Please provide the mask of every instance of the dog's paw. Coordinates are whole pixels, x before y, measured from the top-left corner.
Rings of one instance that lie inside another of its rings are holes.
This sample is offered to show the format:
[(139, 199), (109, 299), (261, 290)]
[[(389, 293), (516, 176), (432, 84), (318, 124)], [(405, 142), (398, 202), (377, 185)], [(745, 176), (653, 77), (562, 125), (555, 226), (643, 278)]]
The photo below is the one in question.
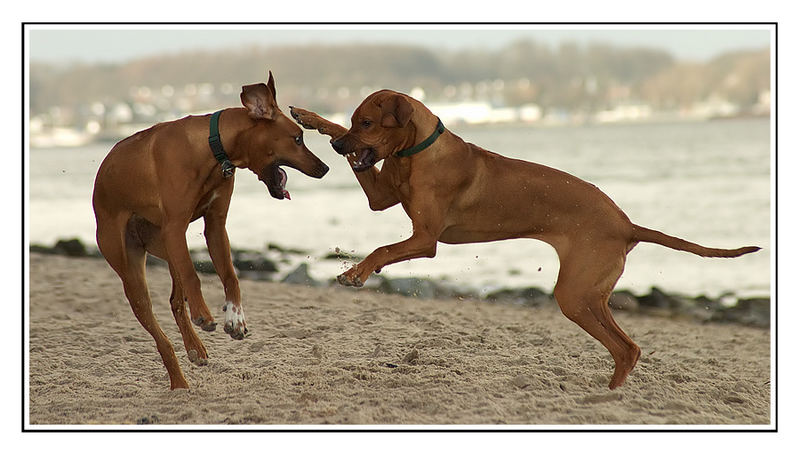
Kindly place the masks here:
[(203, 330), (208, 332), (215, 331), (217, 323), (212, 318), (208, 319), (200, 315), (199, 317), (192, 319), (192, 322)]
[(345, 286), (362, 287), (363, 283), (359, 277), (357, 276), (352, 277), (347, 274), (349, 273), (343, 273), (337, 277), (337, 280), (340, 284)]
[(187, 353), (189, 360), (196, 365), (200, 366), (204, 366), (208, 364), (208, 360), (207, 353), (203, 352), (199, 352), (194, 349), (190, 349)]
[(319, 129), (320, 125), (319, 120), (319, 116), (314, 113), (294, 106), (290, 106), (290, 113), (297, 123), (307, 129)]
[(234, 339), (241, 340), (248, 334), (248, 331), (242, 307), (231, 302), (227, 302), (223, 307), (223, 311), (225, 312), (225, 318), (224, 331)]

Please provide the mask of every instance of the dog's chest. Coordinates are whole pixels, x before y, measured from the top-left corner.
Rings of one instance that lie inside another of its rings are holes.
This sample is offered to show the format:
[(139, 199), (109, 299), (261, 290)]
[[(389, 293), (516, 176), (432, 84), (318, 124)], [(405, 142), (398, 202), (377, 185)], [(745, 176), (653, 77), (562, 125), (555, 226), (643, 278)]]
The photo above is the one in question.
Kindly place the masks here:
[(380, 174), (383, 184), (391, 188), (397, 198), (402, 201), (407, 201), (410, 197), (410, 187), (409, 183), (410, 169), (406, 167), (396, 165), (387, 161), (381, 170)]
[(216, 189), (208, 193), (201, 198), (196, 207), (192, 216), (192, 220), (195, 220), (204, 215), (215, 200), (219, 198), (219, 193)]

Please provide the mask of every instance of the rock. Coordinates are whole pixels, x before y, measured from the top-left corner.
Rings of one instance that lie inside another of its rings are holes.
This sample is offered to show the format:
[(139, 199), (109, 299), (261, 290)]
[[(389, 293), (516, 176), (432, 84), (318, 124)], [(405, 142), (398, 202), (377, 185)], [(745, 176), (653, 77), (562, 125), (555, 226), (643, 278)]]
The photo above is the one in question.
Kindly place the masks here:
[(206, 249), (194, 249), (189, 251), (195, 270), (199, 273), (208, 274), (216, 274), (216, 271), (214, 267), (209, 254)]
[(210, 260), (197, 260), (193, 262), (195, 270), (200, 273), (207, 274), (217, 274), (213, 264)]
[(333, 260), (348, 259), (351, 257), (345, 253), (341, 252), (338, 252), (338, 248), (337, 247), (337, 251), (329, 253), (322, 257), (323, 260)]
[(739, 323), (750, 326), (765, 328), (769, 328), (771, 324), (770, 315), (770, 298), (748, 298), (738, 300), (737, 304), (731, 307), (724, 308), (715, 313), (711, 320), (716, 321)]
[(750, 298), (748, 299), (740, 299), (736, 306), (742, 305), (748, 309), (750, 320), (754, 326), (769, 328), (771, 322), (770, 317), (771, 306), (769, 298)]
[(57, 254), (60, 254), (72, 257), (83, 257), (87, 256), (87, 251), (85, 246), (80, 240), (75, 238), (76, 239), (62, 240), (58, 240), (54, 248)]
[(246, 251), (242, 250), (233, 252), (233, 264), (236, 269), (240, 271), (249, 271), (261, 273), (273, 273), (278, 271), (277, 265), (262, 254), (255, 251)]
[(437, 284), (429, 280), (414, 277), (410, 278), (385, 279), (377, 289), (385, 293), (397, 294), (424, 299), (429, 299), (437, 297), (440, 293)]
[(304, 250), (291, 248), (285, 248), (279, 245), (272, 243), (268, 243), (266, 249), (279, 252), (283, 254), (306, 255), (310, 253)]
[(656, 287), (651, 287), (651, 292), (638, 298), (639, 306), (650, 308), (657, 308), (666, 309), (672, 307), (671, 297)]
[(299, 285), (305, 285), (315, 287), (323, 286), (322, 284), (311, 277), (308, 272), (308, 264), (303, 263), (285, 276), (280, 282)]
[(635, 312), (639, 310), (639, 301), (632, 293), (626, 290), (613, 292), (611, 295), (608, 303), (611, 308), (624, 311)]
[(669, 299), (670, 308), (675, 312), (683, 314), (688, 314), (694, 312), (697, 306), (695, 300), (684, 296), (675, 294), (670, 294), (672, 295), (668, 295)]
[(503, 289), (490, 293), (485, 298), (490, 301), (501, 301), (528, 306), (536, 307), (544, 305), (552, 302), (552, 297), (541, 289), (536, 287), (530, 287), (519, 289)]
[(356, 254), (344, 251), (337, 247), (333, 252), (327, 254), (322, 258), (325, 260), (345, 260), (349, 261), (358, 262), (362, 261), (365, 257), (357, 255)]
[(28, 250), (32, 253), (37, 253), (53, 255), (59, 253), (53, 248), (37, 244), (31, 244)]
[(694, 303), (696, 307), (708, 310), (717, 310), (720, 308), (720, 304), (718, 300), (713, 300), (705, 295), (701, 295), (694, 298)]

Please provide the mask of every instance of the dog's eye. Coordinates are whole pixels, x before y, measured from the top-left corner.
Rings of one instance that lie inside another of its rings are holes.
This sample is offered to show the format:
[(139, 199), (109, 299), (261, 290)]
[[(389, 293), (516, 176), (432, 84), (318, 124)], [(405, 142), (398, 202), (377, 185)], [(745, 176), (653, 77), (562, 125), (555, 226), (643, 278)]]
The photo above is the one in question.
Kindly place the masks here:
[(297, 145), (302, 145), (303, 141), (302, 135), (297, 135), (294, 140)]
[(366, 119), (361, 121), (361, 125), (363, 128), (367, 128), (372, 125), (372, 122), (370, 120), (366, 120)]

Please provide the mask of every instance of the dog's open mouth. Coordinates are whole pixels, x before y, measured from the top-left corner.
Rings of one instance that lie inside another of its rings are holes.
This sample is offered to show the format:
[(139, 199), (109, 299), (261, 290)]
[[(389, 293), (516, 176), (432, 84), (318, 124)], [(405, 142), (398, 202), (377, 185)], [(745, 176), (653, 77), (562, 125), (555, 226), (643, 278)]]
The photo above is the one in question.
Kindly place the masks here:
[(288, 178), (287, 174), (280, 166), (273, 164), (274, 165), (267, 166), (259, 177), (259, 179), (265, 183), (271, 196), (280, 200), (285, 198), (286, 199), (291, 200), (290, 194), (285, 188)]
[(351, 152), (346, 155), (349, 159), (353, 170), (358, 172), (366, 170), (374, 166), (377, 161), (375, 150), (370, 147), (357, 152)]

